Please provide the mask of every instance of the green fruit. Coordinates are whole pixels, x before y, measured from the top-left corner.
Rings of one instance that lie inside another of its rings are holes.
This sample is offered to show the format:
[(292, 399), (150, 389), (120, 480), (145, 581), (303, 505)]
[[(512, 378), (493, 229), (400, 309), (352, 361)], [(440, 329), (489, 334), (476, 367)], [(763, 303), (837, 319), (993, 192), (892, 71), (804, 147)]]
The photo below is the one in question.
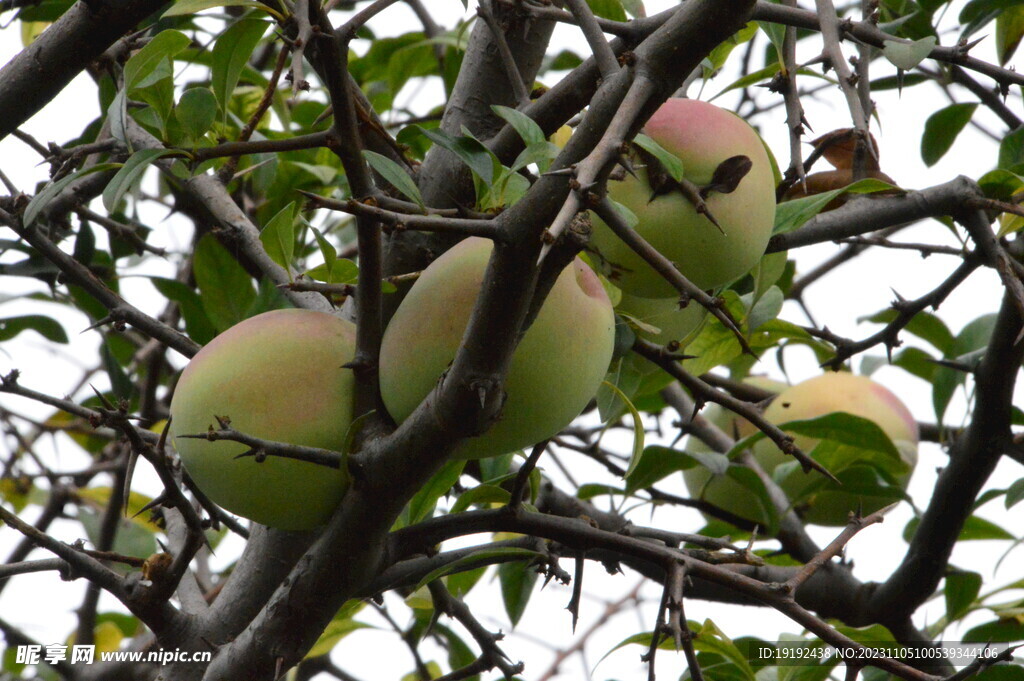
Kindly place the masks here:
[[(597, 276), (578, 258), (558, 278), (536, 318), (513, 354), (505, 384), (507, 398), (499, 420), (485, 434), (462, 443), (454, 455), (465, 459), (499, 455), (541, 442), (568, 426), (595, 395), (608, 369), (614, 342), (614, 317), (612, 306)], [(490, 240), (470, 237), (456, 245), (425, 269), (395, 313), (384, 334), (380, 358), (380, 383), (382, 399), (392, 417), (399, 423), (406, 419), (433, 389), (456, 355), (481, 287), (492, 248)]]
[[(910, 471), (900, 477), (898, 481), (905, 490), (917, 458), (918, 427), (915, 420), (904, 404), (890, 391), (866, 377), (845, 373), (827, 373), (782, 390), (765, 411), (764, 418), (771, 423), (780, 425), (790, 421), (812, 419), (836, 412), (845, 412), (874, 422), (893, 442)], [(860, 510), (865, 515), (891, 503), (892, 498), (860, 495), (846, 491), (832, 484), (827, 484), (804, 501), (803, 518), (810, 523), (835, 526), (845, 525), (850, 511)], [(703, 497), (710, 502), (743, 517), (763, 522), (756, 500), (738, 482), (722, 477), (712, 477), (705, 468), (686, 471), (686, 482), (693, 495), (703, 490)], [(754, 456), (763, 469), (771, 475), (780, 464), (796, 460), (784, 454), (770, 441), (764, 440), (754, 446)], [(809, 485), (818, 485), (818, 473), (805, 474), (797, 467), (780, 481), (780, 485), (791, 499), (799, 498)], [(806, 453), (810, 453), (820, 441), (806, 436), (797, 436), (794, 443)], [(753, 427), (744, 421), (737, 426), (740, 436), (752, 434)]]
[[(707, 309), (693, 300), (684, 308), (679, 309), (679, 297), (665, 298), (642, 298), (623, 293), (615, 312), (627, 317), (627, 322), (631, 322), (634, 332), (643, 339), (662, 345), (674, 342), (680, 344), (679, 350), (683, 350), (683, 344), (707, 316)], [(673, 379), (656, 365), (645, 358), (631, 353), (627, 361), (643, 376), (640, 385), (635, 394), (644, 395), (658, 391), (668, 385)]]
[(671, 342), (682, 342), (703, 320), (707, 313), (706, 308), (692, 300), (685, 308), (679, 308), (679, 296), (667, 298), (642, 298), (623, 292), (619, 303), (616, 307), (617, 312), (628, 316), (643, 325), (634, 327), (638, 335), (647, 340), (665, 346)]
[[(773, 227), (775, 208), (775, 184), (771, 163), (761, 139), (747, 123), (730, 112), (699, 100), (670, 99), (650, 118), (643, 132), (682, 161), (684, 177), (701, 187), (709, 184), (718, 166), (730, 157), (745, 156), (751, 161), (751, 168), (731, 194), (712, 191), (705, 201), (721, 230), (703, 215), (697, 213), (692, 203), (676, 190), (665, 188), (654, 197), (645, 165), (636, 167), (637, 178), (627, 174), (622, 181), (608, 181), (608, 196), (633, 212), (640, 222), (634, 229), (657, 250), (676, 264), (681, 273), (703, 290), (724, 285), (749, 271), (762, 257)], [(596, 250), (611, 281), (634, 296), (661, 298), (674, 295), (674, 288), (626, 245), (596, 216), (590, 245)]]
[(195, 356), (182, 373), (171, 402), (171, 435), (188, 473), (204, 493), (227, 510), (266, 525), (286, 530), (309, 530), (326, 521), (346, 490), (345, 472), (307, 462), (270, 455), (261, 463), (253, 457), (235, 458), (249, 449), (241, 443), (179, 437), (186, 434), (201, 434), (218, 427), (216, 417), (228, 417), (234, 430), (266, 440), (337, 450), (342, 448), (352, 418), (353, 374), (344, 365), (354, 357), (355, 327), (349, 322), (324, 312), (290, 309), (264, 313), (241, 322), (216, 337)]
[[(791, 387), (779, 395), (764, 413), (770, 423), (781, 424), (796, 420), (812, 419), (834, 412), (845, 412), (873, 421), (892, 440), (909, 471), (897, 481), (905, 489), (917, 460), (918, 426), (910, 411), (891, 391), (865, 377), (839, 371), (818, 376)], [(830, 484), (809, 499), (804, 516), (808, 522), (822, 525), (839, 526), (847, 524), (849, 512), (859, 510), (866, 515), (892, 503), (892, 499), (858, 495)], [(817, 473), (804, 474), (798, 467), (781, 481), (781, 488), (792, 498), (798, 498), (807, 486), (818, 482)], [(769, 440), (755, 445), (755, 455), (759, 460), (780, 461), (788, 458)], [(806, 436), (796, 436), (794, 443), (809, 454), (820, 441)]]

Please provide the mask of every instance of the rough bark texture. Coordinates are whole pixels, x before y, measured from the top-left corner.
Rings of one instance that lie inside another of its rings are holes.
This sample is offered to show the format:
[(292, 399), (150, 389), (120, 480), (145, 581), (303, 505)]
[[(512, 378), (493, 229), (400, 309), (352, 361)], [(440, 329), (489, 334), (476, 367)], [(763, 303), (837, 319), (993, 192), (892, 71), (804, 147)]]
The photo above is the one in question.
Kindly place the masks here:
[(0, 70), (0, 139), (4, 138), (47, 104), (92, 61), (97, 58), (116, 41), (147, 17), (168, 4), (167, 0), (110, 0), (94, 2), (78, 2), (28, 47)]

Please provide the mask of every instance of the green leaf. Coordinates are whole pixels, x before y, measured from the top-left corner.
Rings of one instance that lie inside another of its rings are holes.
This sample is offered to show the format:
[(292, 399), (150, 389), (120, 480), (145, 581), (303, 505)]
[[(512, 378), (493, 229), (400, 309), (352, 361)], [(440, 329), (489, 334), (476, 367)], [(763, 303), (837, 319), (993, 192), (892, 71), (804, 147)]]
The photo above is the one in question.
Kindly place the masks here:
[(621, 22), (628, 21), (621, 0), (586, 0), (594, 14), (598, 17)]
[(419, 206), (421, 210), (425, 212), (425, 205), (418, 187), (408, 173), (398, 164), (385, 156), (369, 150), (365, 150), (361, 153), (369, 165), (396, 189)]
[[(690, 631), (694, 633), (692, 643), (696, 652), (719, 656), (724, 664), (729, 666), (729, 672), (721, 671), (728, 676), (716, 678), (725, 678), (737, 681), (755, 681), (757, 677), (750, 663), (751, 656), (742, 651), (740, 647), (725, 635), (712, 620), (708, 619), (702, 624), (691, 620), (686, 623)], [(597, 663), (601, 662), (614, 652), (628, 645), (639, 645), (645, 648), (650, 648), (653, 638), (653, 632), (642, 632), (628, 637), (609, 650)], [(670, 651), (676, 647), (672, 636), (661, 634), (657, 648)], [(707, 676), (708, 668), (702, 666), (703, 670)]]
[[(412, 78), (433, 75), (440, 75), (437, 61), (434, 55), (434, 46), (443, 43), (439, 40), (420, 39), (393, 52), (387, 62), (386, 76), (389, 89), (392, 97), (396, 96), (407, 82)], [(417, 37), (422, 38), (423, 34), (418, 32), (405, 35), (410, 38)]]
[(996, 19), (996, 47), (1000, 65), (1005, 66), (1016, 51), (1024, 34), (1024, 6), (1018, 5), (1013, 7), (1006, 8)]
[(291, 282), (292, 279), (290, 265), (294, 257), (295, 232), (294, 225), (298, 206), (296, 202), (292, 202), (283, 208), (273, 217), (269, 221), (260, 233), (260, 240), (271, 259), (287, 271)]
[(460, 571), (449, 575), (446, 580), (447, 587), (454, 597), (461, 599), (472, 590), (487, 571), (487, 566), (481, 566), (481, 567), (469, 570)]
[(771, 286), (759, 300), (754, 304), (747, 318), (747, 324), (750, 331), (754, 331), (767, 322), (776, 319), (781, 311), (785, 297), (782, 291), (776, 286)]
[(267, 12), (276, 18), (283, 21), (284, 17), (265, 4), (254, 0), (176, 0), (168, 10), (163, 13), (162, 18), (194, 14), (204, 10), (219, 7), (246, 7)]
[[(858, 449), (864, 452), (878, 452), (884, 454), (890, 460), (897, 462), (901, 460), (899, 453), (889, 436), (875, 423), (867, 419), (844, 412), (834, 412), (818, 418), (785, 422), (777, 425), (785, 432), (821, 440), (829, 440), (836, 444)], [(727, 454), (728, 459), (733, 459), (746, 449), (767, 436), (762, 432), (757, 432), (738, 441)]]
[(1006, 135), (1000, 144), (998, 159), (998, 167), (1004, 169), (1012, 169), (1024, 162), (1024, 127), (1020, 127)]
[(785, 272), (789, 255), (785, 252), (769, 253), (762, 257), (758, 264), (751, 273), (755, 283), (755, 300), (759, 299), (772, 287), (779, 281)]
[(191, 288), (185, 284), (176, 280), (157, 277), (152, 277), (151, 281), (155, 288), (168, 299), (178, 304), (188, 335), (200, 345), (204, 345), (215, 337), (216, 331), (205, 311), (200, 296)]
[(216, 97), (210, 89), (203, 87), (195, 87), (187, 90), (183, 93), (174, 111), (177, 120), (185, 132), (194, 143), (198, 143), (211, 127), (216, 119), (217, 107)]
[(948, 152), (956, 138), (968, 123), (977, 107), (977, 103), (961, 103), (948, 106), (933, 113), (926, 121), (921, 141), (921, 156), (927, 166), (932, 166), (937, 162)]
[[(164, 61), (150, 79), (129, 93), (133, 99), (137, 99), (149, 104), (149, 109), (145, 108), (133, 110), (132, 117), (137, 123), (157, 129), (161, 138), (169, 140), (168, 123), (173, 122), (174, 98), (174, 86), (170, 61)], [(176, 124), (173, 131), (179, 133)]]
[(653, 139), (642, 133), (638, 133), (633, 141), (638, 146), (656, 158), (676, 182), (683, 180), (684, 168), (682, 161), (675, 155), (665, 149)]
[(982, 584), (982, 576), (975, 572), (955, 570), (946, 575), (944, 591), (946, 606), (946, 619), (950, 622), (956, 621), (966, 614), (977, 598)]
[(293, 166), (302, 170), (317, 180), (320, 184), (327, 185), (333, 183), (338, 174), (338, 168), (334, 166), (330, 165), (308, 163), (297, 161), (289, 161), (288, 163)]
[(1024, 500), (1024, 477), (1011, 484), (1006, 493), (1006, 496), (1004, 502), (1007, 509), (1012, 507)]
[[(958, 536), (958, 541), (987, 540), (1016, 540), (1015, 536), (1006, 530), (992, 522), (975, 515), (971, 515), (966, 520)], [(920, 523), (920, 519), (915, 517), (910, 520), (905, 527), (903, 535), (905, 541), (910, 541)]]
[[(476, 661), (477, 657), (471, 648), (451, 629), (437, 622), (432, 622), (430, 631), (444, 639), (448, 654), (448, 664), (451, 669), (460, 669), (469, 665)], [(466, 681), (480, 681), (480, 675), (467, 676)]]
[(764, 68), (749, 73), (739, 78), (718, 92), (707, 101), (713, 101), (717, 98), (735, 89), (745, 88), (760, 82), (771, 78), (781, 71), (782, 65), (776, 61)]
[[(605, 379), (608, 384), (599, 386), (596, 399), (600, 421), (607, 423), (623, 415), (627, 410), (626, 404), (612, 388), (613, 385), (626, 396), (634, 396), (640, 385), (642, 377), (634, 365), (617, 358), (611, 365)], [(629, 345), (626, 349), (632, 345), (632, 336), (630, 336)]]
[(25, 226), (31, 226), (49, 202), (55, 198), (65, 188), (73, 182), (78, 179), (97, 172), (105, 172), (120, 168), (122, 164), (114, 163), (102, 163), (71, 174), (49, 184), (33, 197), (25, 209), (22, 219)]
[(132, 397), (135, 387), (131, 378), (119, 362), (112, 346), (119, 339), (115, 336), (107, 336), (100, 347), (100, 357), (102, 365), (107, 374), (111, 384), (111, 391), (116, 398), (128, 400)]
[(160, 32), (141, 49), (127, 61), (124, 67), (124, 78), (125, 90), (130, 91), (139, 86), (166, 60), (170, 61), (192, 43), (189, 37), (177, 30), (169, 29)]
[[(918, 348), (908, 347), (893, 356), (892, 364), (923, 380), (932, 382), (936, 368), (935, 359), (932, 355)], [(880, 366), (888, 363), (885, 358), (879, 358), (881, 362)]]
[[(986, 314), (968, 323), (955, 338), (951, 351), (946, 354), (946, 358), (964, 361), (977, 361), (976, 353), (981, 351), (987, 346), (995, 324), (995, 314)], [(965, 382), (965, 375), (961, 372), (947, 367), (937, 366), (932, 381), (932, 399), (937, 419), (941, 424), (946, 409), (957, 388)]]
[(644, 450), (644, 444), (645, 432), (642, 419), (640, 413), (625, 394), (616, 386), (604, 380), (603, 385), (608, 386), (624, 403), (631, 415), (633, 426), (633, 447), (630, 462), (623, 477), (628, 477), (638, 465)]
[(635, 18), (641, 18), (646, 16), (644, 5), (642, 0), (621, 0), (621, 3), (625, 11), (631, 16)]
[(551, 161), (558, 155), (559, 149), (556, 144), (546, 141), (542, 141), (527, 146), (517, 157), (510, 167), (510, 170), (517, 171), (531, 164), (537, 164), (541, 172), (546, 172), (550, 166)]
[(91, 265), (96, 252), (96, 243), (95, 234), (89, 223), (83, 221), (80, 224), (72, 255), (75, 260), (87, 267)]
[[(113, 545), (110, 550), (119, 554), (145, 559), (158, 550), (156, 540), (152, 530), (146, 529), (128, 518), (122, 517), (118, 519), (117, 531)], [(91, 507), (82, 505), (78, 509), (78, 518), (90, 542), (94, 544), (98, 543), (101, 535), (102, 515)], [(111, 564), (117, 572), (127, 572), (132, 569), (124, 565)]]
[(267, 28), (267, 22), (246, 18), (233, 23), (216, 41), (212, 51), (211, 74), (212, 89), (221, 107), (223, 123), (227, 121), (228, 104), (232, 94), (251, 55)]
[[(358, 277), (358, 266), (351, 260), (338, 258), (334, 260), (329, 270), (326, 262), (306, 272), (304, 275), (315, 280), (338, 284), (355, 283)], [(386, 287), (384, 289), (386, 293)]]
[[(965, 642), (987, 643), (1004, 642), (1019, 642), (1024, 640), (1024, 623), (1015, 618), (1008, 618), (995, 620), (972, 628), (965, 633), (961, 639)], [(980, 675), (974, 678), (979, 679)]]
[(1024, 177), (1005, 169), (997, 168), (982, 175), (978, 180), (979, 185), (987, 197), (1002, 200), (1011, 200), (1014, 194), (1024, 187)]
[(316, 239), (319, 248), (324, 261), (323, 267), (325, 268), (327, 274), (325, 281), (332, 283), (337, 283), (334, 276), (334, 269), (338, 259), (336, 250), (333, 245), (329, 242), (317, 228), (311, 227)]
[(834, 199), (844, 193), (871, 193), (893, 189), (891, 184), (872, 178), (868, 178), (856, 182), (844, 188), (788, 201), (777, 204), (773, 234), (780, 234), (789, 232), (797, 229), (820, 212)]
[(53, 319), (42, 315), (25, 315), (5, 318), (0, 318), (0, 342), (12, 339), (24, 331), (32, 330), (38, 333), (48, 340), (59, 343), (65, 344), (69, 342), (67, 335), (60, 323)]
[(165, 148), (142, 149), (128, 158), (104, 189), (102, 196), (104, 207), (111, 212), (115, 211), (124, 195), (135, 185), (150, 164), (161, 158), (171, 156), (180, 155), (179, 151)]
[[(915, 315), (905, 327), (906, 331), (929, 343), (949, 358), (955, 352), (955, 338), (943, 320), (934, 314), (922, 311)], [(859, 319), (858, 322), (866, 321), (878, 324), (887, 324), (895, 320), (898, 314), (895, 309), (886, 309), (867, 317)]]
[(686, 452), (658, 445), (652, 445), (644, 448), (637, 464), (626, 478), (626, 493), (632, 493), (639, 489), (643, 489), (652, 485), (673, 473), (694, 467), (698, 463), (696, 459)]
[(433, 130), (418, 126), (414, 126), (425, 136), (441, 147), (455, 154), (485, 183), (489, 185), (493, 182), (495, 176), (494, 169), (495, 159), (492, 153), (484, 145), (474, 138), (465, 136), (455, 137), (441, 130)]
[(219, 333), (246, 318), (246, 312), (256, 296), (251, 278), (237, 261), (210, 233), (202, 237), (196, 247), (193, 259), (193, 269), (204, 310)]
[(538, 577), (537, 571), (526, 561), (505, 562), (499, 566), (498, 571), (504, 605), (513, 627), (518, 623), (524, 613)]
[(503, 560), (522, 558), (532, 560), (543, 556), (537, 552), (525, 548), (508, 547), (497, 547), (473, 552), (435, 570), (423, 577), (414, 589), (419, 589), (442, 576), (460, 574), (469, 566), (476, 566), (481, 563), (496, 562)]
[(353, 631), (371, 626), (354, 620), (354, 616), (363, 608), (364, 602), (360, 600), (350, 600), (345, 603), (326, 628), (312, 648), (307, 654), (306, 658), (317, 657), (329, 653), (339, 641)]
[(131, 150), (132, 146), (127, 136), (127, 97), (126, 90), (122, 89), (117, 91), (106, 112), (108, 125), (112, 137), (123, 143)]
[(408, 505), (408, 525), (415, 524), (431, 516), (436, 506), (437, 501), (443, 496), (448, 493), (458, 480), (465, 465), (465, 460), (450, 460), (424, 485), (410, 501)]
[(492, 105), (491, 108), (494, 113), (511, 125), (524, 142), (527, 147), (548, 141), (539, 125), (524, 113), (506, 106)]
[(625, 222), (629, 227), (634, 228), (639, 224), (639, 219), (637, 215), (631, 211), (628, 207), (621, 203), (611, 199), (612, 204), (615, 209), (622, 217)]
[(733, 665), (742, 674), (741, 678), (747, 681), (755, 681), (755, 675), (748, 658), (726, 634), (711, 620), (707, 619), (697, 631), (693, 641), (695, 650), (699, 652), (714, 653), (720, 655)]
[(937, 44), (937, 38), (933, 36), (927, 36), (918, 40), (909, 42), (899, 42), (887, 40), (883, 43), (883, 54), (893, 65), (902, 70), (910, 70), (914, 68), (930, 54)]
[(460, 495), (449, 511), (452, 514), (459, 513), (464, 511), (473, 505), (483, 505), (495, 503), (502, 504), (507, 504), (511, 499), (509, 491), (495, 485), (482, 484), (468, 490)]
[(1010, 6), (1021, 4), (1022, 0), (970, 0), (962, 8), (958, 17), (958, 21), (962, 24), (966, 24), (977, 20), (990, 12), (997, 11)]

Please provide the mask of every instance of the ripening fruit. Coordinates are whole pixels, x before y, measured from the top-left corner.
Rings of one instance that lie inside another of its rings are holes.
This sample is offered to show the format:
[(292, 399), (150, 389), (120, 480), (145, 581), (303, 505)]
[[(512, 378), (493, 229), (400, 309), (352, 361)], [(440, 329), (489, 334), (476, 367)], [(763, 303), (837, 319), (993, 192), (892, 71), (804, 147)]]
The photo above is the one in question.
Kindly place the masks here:
[[(832, 372), (815, 377), (783, 390), (764, 411), (765, 420), (780, 425), (790, 421), (812, 419), (836, 412), (845, 412), (875, 422), (891, 439), (910, 470), (899, 478), (899, 483), (905, 488), (917, 459), (918, 428), (915, 420), (904, 404), (889, 390), (866, 377), (840, 372)], [(831, 483), (804, 501), (803, 517), (807, 522), (823, 525), (846, 525), (849, 512), (859, 510), (866, 515), (891, 503), (892, 499), (864, 495), (840, 489)], [(712, 476), (705, 468), (687, 470), (687, 484), (692, 494), (698, 494), (703, 487), (705, 499), (736, 514), (754, 520), (761, 520), (757, 504), (738, 482), (718, 477), (703, 485)], [(772, 442), (764, 440), (754, 446), (754, 457), (770, 475), (779, 464), (795, 460), (782, 453)], [(818, 483), (818, 473), (805, 474), (796, 467), (779, 484), (790, 498), (798, 498), (807, 486)], [(795, 444), (806, 453), (810, 453), (819, 441), (806, 436), (796, 436)], [(744, 421), (737, 426), (741, 437), (753, 433), (753, 426)]]
[[(843, 372), (831, 372), (806, 380), (782, 392), (765, 411), (765, 418), (772, 423), (781, 424), (791, 421), (817, 418), (833, 412), (846, 412), (872, 421), (890, 437), (909, 470), (898, 482), (905, 489), (917, 460), (918, 428), (916, 421), (905, 405), (891, 391), (866, 377)], [(808, 522), (824, 525), (845, 525), (850, 511), (860, 510), (865, 516), (893, 502), (888, 498), (879, 499), (844, 491), (831, 485), (810, 499), (804, 517)], [(813, 483), (815, 473), (805, 474), (798, 469), (783, 479), (781, 486), (791, 498), (797, 497), (806, 486)], [(755, 456), (769, 460), (785, 456), (769, 440), (755, 445)], [(806, 436), (796, 436), (795, 445), (808, 454), (820, 441)]]
[(270, 311), (243, 321), (214, 338), (189, 362), (178, 382), (170, 406), (174, 444), (189, 474), (206, 495), (229, 511), (273, 527), (286, 530), (309, 530), (326, 521), (346, 490), (345, 472), (312, 463), (272, 456), (259, 463), (254, 457), (235, 458), (249, 448), (241, 443), (179, 437), (186, 434), (201, 434), (218, 427), (216, 417), (228, 417), (234, 430), (266, 440), (336, 450), (342, 448), (352, 417), (353, 374), (343, 366), (354, 358), (355, 326), (328, 313), (297, 309)]
[(564, 148), (573, 134), (573, 128), (567, 125), (563, 125), (549, 137), (549, 141), (556, 145), (560, 149)]
[[(614, 341), (614, 317), (611, 303), (597, 276), (578, 258), (558, 278), (536, 318), (513, 354), (505, 384), (507, 398), (499, 419), (485, 434), (462, 443), (454, 454), (465, 459), (499, 455), (532, 445), (556, 434), (578, 416), (598, 390), (610, 363)], [(483, 279), (492, 248), (490, 240), (468, 237), (428, 266), (405, 297), (384, 333), (380, 358), (380, 387), (384, 404), (397, 423), (407, 418), (436, 385), (453, 360), (459, 348)]]
[[(676, 264), (681, 273), (703, 290), (723, 285), (748, 272), (763, 255), (773, 227), (775, 208), (775, 182), (771, 163), (761, 139), (745, 121), (730, 112), (699, 100), (669, 99), (649, 120), (643, 132), (682, 161), (684, 176), (700, 187), (710, 184), (718, 166), (731, 157), (746, 156), (752, 165), (731, 193), (711, 192), (705, 201), (722, 230), (696, 211), (692, 203), (671, 186), (671, 177), (652, 190), (649, 169), (641, 163), (636, 163), (637, 178), (627, 174), (622, 181), (608, 180), (608, 196), (633, 212), (640, 222), (634, 229), (661, 253)], [(606, 272), (615, 285), (635, 296), (660, 298), (674, 296), (674, 289), (626, 245), (596, 216), (590, 246), (600, 254)]]

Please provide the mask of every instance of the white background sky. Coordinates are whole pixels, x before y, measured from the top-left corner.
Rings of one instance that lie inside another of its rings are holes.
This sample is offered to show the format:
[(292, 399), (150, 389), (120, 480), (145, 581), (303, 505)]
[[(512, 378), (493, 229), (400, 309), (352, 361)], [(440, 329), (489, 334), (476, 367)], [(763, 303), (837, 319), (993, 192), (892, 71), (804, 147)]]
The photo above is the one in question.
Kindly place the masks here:
[[(951, 258), (937, 255), (925, 260), (912, 253), (879, 251), (839, 269), (827, 282), (810, 288), (805, 299), (819, 320), (841, 335), (858, 338), (872, 333), (873, 326), (856, 323), (858, 318), (887, 307), (894, 289), (908, 299), (925, 293), (958, 264)], [(883, 169), (905, 188), (921, 188), (947, 181), (960, 173), (976, 178), (995, 165), (997, 146), (972, 128), (964, 131), (949, 154), (932, 168), (925, 168), (918, 148), (926, 114), (948, 103), (936, 88), (876, 93), (880, 122), (873, 122)], [(82, 365), (94, 362), (98, 335), (77, 332), (88, 324), (84, 317), (64, 316), (72, 345), (56, 349), (32, 333), (0, 348), (0, 371), (21, 368), (25, 385), (58, 395), (70, 388)], [(20, 578), (0, 595), (0, 616), (19, 624), (42, 643), (60, 642), (76, 626), (73, 611), (80, 601), (81, 583), (61, 583), (51, 573)], [(527, 678), (535, 678), (547, 668), (550, 648), (572, 645), (567, 589), (553, 584), (534, 596), (529, 610), (505, 648), (513, 659), (527, 661)], [(390, 633), (369, 631), (355, 633), (339, 647), (335, 660), (362, 679), (398, 678), (412, 668), (412, 661)], [(95, 90), (84, 75), (22, 128), (44, 143), (72, 138), (98, 113)], [(900, 534), (911, 513), (906, 504), (893, 513), (884, 525), (868, 529), (852, 542), (848, 551), (862, 580), (884, 579), (904, 556)], [(687, 601), (687, 615), (692, 619), (713, 618), (731, 637), (753, 633), (773, 640), (780, 632), (800, 629), (773, 611)], [(1001, 290), (996, 276), (986, 269), (975, 275), (949, 298), (939, 312), (954, 333), (981, 313), (996, 311)], [(0, 142), (0, 169), (29, 194), (36, 182), (46, 178), (46, 167), (20, 142), (10, 137)], [(642, 592), (648, 601), (640, 619), (628, 611), (594, 639), (586, 665), (592, 667), (603, 653), (629, 633), (651, 629), (659, 591), (649, 587)], [(896, 369), (882, 369), (875, 376), (902, 397), (919, 420), (934, 421), (929, 386)], [(850, 125), (840, 92), (828, 91), (817, 100), (803, 102), (815, 134)], [(937, 446), (925, 444), (909, 492), (921, 504), (926, 503), (937, 472), (947, 459)], [(613, 601), (638, 583), (637, 575), (607, 577), (599, 564), (588, 564), (584, 589)], [(959, 545), (951, 563), (992, 576), (1004, 545)], [(617, 652), (597, 669), (593, 678), (640, 678), (639, 647)], [(379, 35), (398, 34), (417, 24), (401, 2), (370, 24)], [(788, 140), (780, 117), (762, 119), (761, 132), (784, 168), (788, 162)], [(474, 593), (470, 602), (491, 628), (509, 630), (503, 610), (492, 597)], [(954, 243), (945, 228), (933, 220), (899, 234), (900, 240)], [(681, 510), (657, 514), (654, 523), (682, 531), (695, 530), (702, 524), (697, 513)], [(408, 87), (397, 100), (426, 111), (438, 101), (440, 89), (434, 84), (421, 89)], [(1017, 535), (1024, 534), (1024, 503), (1007, 516), (1000, 500), (991, 503), (989, 516)], [(440, 0), (428, 3), (439, 24), (451, 28), (464, 13), (460, 0)], [(786, 363), (794, 382), (818, 373), (810, 354), (791, 349)], [(0, 64), (6, 63), (21, 48), (17, 21), (0, 31)], [(836, 245), (826, 244), (793, 252), (802, 272), (835, 252)], [(180, 223), (157, 223), (155, 237), (173, 249), (189, 242)], [(1005, 487), (1024, 475), (1022, 466), (1004, 460), (991, 480), (994, 487)], [(54, 449), (58, 469), (71, 469), (85, 464), (65, 442)], [(659, 671), (663, 678), (676, 678), (685, 666), (681, 656), (660, 654)], [(46, 411), (24, 400), (4, 397), (0, 401), (15, 412), (45, 417)], [(575, 30), (564, 26), (557, 29), (552, 45), (585, 47)], [(578, 631), (585, 631), (605, 607), (585, 598)], [(919, 612), (918, 624), (934, 621), (945, 611), (940, 599)], [(40, 303), (5, 303), (0, 313), (4, 317), (39, 309)], [(578, 656), (562, 667), (566, 678), (585, 678)], [(64, 523), (53, 528), (66, 541), (77, 539), (78, 524)], [(6, 556), (15, 538), (10, 530), (0, 532), (0, 556)], [(726, 86), (731, 79), (724, 75), (705, 86), (704, 98)], [(964, 402), (959, 396), (948, 414), (952, 424), (962, 417)], [(804, 41), (802, 59), (810, 59), (820, 44), (815, 38)], [(15, 293), (19, 282), (5, 278), (0, 301)], [(135, 488), (153, 491), (154, 480), (143, 471)], [(796, 307), (787, 307), (782, 316), (800, 324), (805, 320)], [(974, 55), (994, 62), (992, 47), (983, 42)], [(834, 534), (831, 529), (813, 528), (814, 537), (825, 544)], [(1015, 574), (1003, 570), (985, 588), (1001, 585)], [(159, 303), (143, 297), (136, 304), (154, 314)], [(217, 560), (226, 561), (233, 555), (233, 546), (223, 545)], [(650, 14), (674, 3), (647, 1)], [(764, 371), (780, 375), (771, 357), (765, 357)], [(985, 119), (991, 130), (1004, 131), (998, 120)], [(952, 44), (956, 36), (944, 34), (941, 43)], [(116, 607), (106, 597), (100, 610)], [(1019, 549), (1006, 563), (1020, 562)], [(394, 612), (401, 623), (405, 617), (400, 606)], [(878, 61), (875, 74), (890, 68)], [(11, 12), (0, 17), (10, 23)], [(976, 101), (963, 94), (960, 101)]]

